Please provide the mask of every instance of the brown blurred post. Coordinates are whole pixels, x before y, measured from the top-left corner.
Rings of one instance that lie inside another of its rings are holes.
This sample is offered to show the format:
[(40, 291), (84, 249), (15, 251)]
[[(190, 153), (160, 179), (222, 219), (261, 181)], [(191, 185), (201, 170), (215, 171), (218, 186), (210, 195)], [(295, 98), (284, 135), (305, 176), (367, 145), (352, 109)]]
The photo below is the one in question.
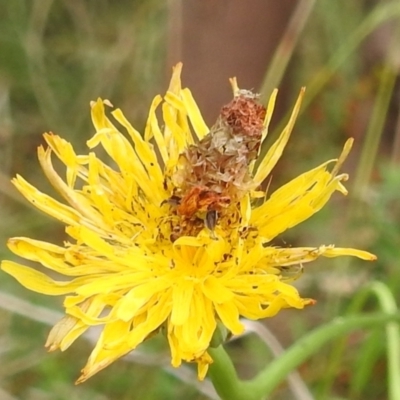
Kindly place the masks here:
[(209, 123), (215, 119), (221, 106), (229, 100), (231, 96), (228, 78), (237, 75), (240, 87), (257, 90), (260, 86), (264, 75), (276, 47), (297, 2), (292, 0), (204, 0), (170, 0), (169, 31), (168, 68), (179, 61), (183, 61), (184, 65), (183, 75), (184, 79), (184, 85), (190, 87), (203, 112), (205, 118)]

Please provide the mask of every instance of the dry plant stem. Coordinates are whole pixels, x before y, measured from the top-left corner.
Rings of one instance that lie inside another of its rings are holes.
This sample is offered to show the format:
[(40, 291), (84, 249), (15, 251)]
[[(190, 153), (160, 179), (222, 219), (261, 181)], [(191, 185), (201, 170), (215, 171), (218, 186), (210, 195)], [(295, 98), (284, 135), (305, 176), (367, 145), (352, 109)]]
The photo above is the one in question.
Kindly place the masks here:
[(168, 25), (168, 46), (169, 52), (167, 61), (167, 65), (173, 65), (178, 60), (183, 60), (183, 41), (181, 32), (183, 31), (183, 9), (182, 0), (168, 0), (168, 19), (167, 17)]
[(301, 33), (313, 9), (316, 0), (301, 0), (298, 4), (288, 24), (283, 36), (278, 45), (263, 81), (260, 91), (262, 99), (266, 101), (273, 89), (279, 85), (285, 72)]
[(302, 110), (304, 111), (322, 89), (330, 80), (334, 74), (347, 59), (353, 54), (355, 50), (369, 34), (382, 24), (392, 19), (399, 18), (400, 16), (400, 4), (396, 2), (393, 2), (388, 4), (383, 4), (379, 3), (357, 28), (352, 35), (350, 35), (346, 43), (343, 44), (328, 62), (324, 68), (319, 72), (307, 87), (307, 95), (303, 103)]
[(393, 166), (397, 166), (400, 162), (400, 109), (397, 117), (397, 121), (395, 131), (395, 135), (394, 140), (392, 153), (391, 157), (391, 161)]
[[(11, 165), (13, 144), (13, 121), (11, 113), (10, 98), (10, 91), (9, 84), (4, 82), (0, 81), (0, 119), (1, 123), (0, 130), (0, 171), (9, 171)], [(1, 190), (1, 183), (0, 188)]]
[(28, 69), (34, 95), (43, 116), (49, 121), (49, 125), (65, 131), (79, 131), (85, 121), (84, 114), (79, 112), (81, 105), (91, 98), (93, 86), (97, 88), (98, 93), (107, 94), (116, 81), (123, 65), (132, 55), (136, 38), (135, 34), (136, 24), (121, 24), (114, 44), (107, 49), (107, 57), (103, 57), (102, 50), (96, 45), (93, 31), (94, 29), (86, 7), (83, 3), (64, 1), (76, 28), (76, 33), (80, 38), (80, 53), (85, 55), (83, 59), (84, 66), (91, 71), (85, 75), (85, 81), (76, 97), (74, 104), (76, 108), (73, 119), (69, 121), (68, 127), (63, 121), (63, 110), (55, 99), (57, 93), (52, 87), (49, 77), (46, 61), (46, 49), (44, 43), (45, 30), (49, 22), (50, 10), (55, 0), (35, 0), (33, 4), (31, 16), (24, 40), (26, 54), (28, 62)]
[(60, 110), (54, 94), (49, 84), (46, 72), (46, 63), (44, 59), (45, 51), (43, 44), (43, 37), (47, 22), (53, 2), (53, 0), (37, 0), (32, 2), (32, 9), (25, 36), (23, 43), (26, 54), (29, 76), (32, 83), (32, 89), (39, 106), (41, 114), (44, 116), (51, 126), (56, 126), (62, 119), (60, 116)]
[[(13, 357), (13, 359), (1, 364), (0, 367), (0, 375), (4, 380), (8, 378), (13, 377), (22, 372), (28, 370), (33, 367), (43, 362), (43, 360), (45, 357), (45, 353), (42, 348), (37, 348), (39, 349), (29, 351), (25, 354), (20, 356)], [(4, 400), (3, 399), (0, 395), (0, 399)]]
[[(400, 30), (396, 29), (388, 52), (386, 61), (381, 74), (380, 84), (371, 119), (368, 128), (364, 143), (360, 160), (357, 167), (354, 188), (355, 199), (362, 199), (366, 196), (365, 192), (368, 186), (377, 155), (380, 141), (382, 135), (385, 122), (397, 75), (397, 71), (393, 67), (390, 61), (392, 58), (392, 52), (398, 49), (398, 41)], [(351, 208), (352, 214), (356, 211), (357, 206), (354, 201)]]
[[(302, 107), (298, 115), (302, 114), (330, 80), (335, 73), (354, 52), (364, 39), (380, 25), (392, 19), (400, 17), (400, 4), (394, 2), (387, 4), (379, 4), (357, 28), (354, 32), (329, 60), (326, 64), (315, 76), (307, 87), (307, 94), (302, 103)], [(283, 128), (283, 121), (274, 129), (278, 132)], [(283, 120), (287, 120), (287, 114)], [(262, 153), (266, 150), (263, 148)]]

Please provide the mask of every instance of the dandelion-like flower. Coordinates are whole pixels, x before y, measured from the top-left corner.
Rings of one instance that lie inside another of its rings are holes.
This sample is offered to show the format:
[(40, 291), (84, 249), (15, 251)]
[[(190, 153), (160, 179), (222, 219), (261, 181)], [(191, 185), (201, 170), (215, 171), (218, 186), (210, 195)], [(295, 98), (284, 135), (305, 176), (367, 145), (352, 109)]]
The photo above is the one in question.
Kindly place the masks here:
[[(48, 148), (38, 148), (38, 158), (46, 176), (64, 200), (59, 201), (41, 192), (18, 175), (13, 182), (19, 191), (36, 207), (65, 224), (69, 239), (61, 245), (20, 237), (9, 239), (8, 246), (15, 254), (35, 262), (70, 279), (55, 280), (38, 271), (11, 261), (3, 261), (1, 268), (29, 289), (48, 295), (65, 295), (65, 317), (52, 328), (46, 344), (49, 350), (65, 350), (91, 326), (100, 325), (104, 328), (78, 382), (84, 381), (161, 330), (167, 336), (173, 366), (177, 367), (184, 361), (198, 363), (198, 378), (203, 379), (212, 360), (207, 351), (219, 324), (234, 334), (241, 334), (244, 328), (239, 318), (259, 319), (273, 316), (284, 308), (301, 308), (314, 303), (312, 299), (302, 298), (290, 282), (297, 277), (300, 266), (321, 256), (332, 257), (348, 255), (372, 261), (376, 257), (364, 251), (331, 246), (283, 248), (270, 244), (277, 235), (307, 219), (322, 208), (335, 191), (347, 193), (342, 183), (348, 176), (338, 172), (351, 147), (352, 141), (348, 140), (341, 155), (299, 176), (271, 194), (259, 189), (280, 157), (292, 131), (304, 91), (300, 94), (289, 121), (278, 139), (259, 161), (260, 147), (266, 135), (277, 95), (274, 91), (265, 109), (254, 93), (237, 88), (236, 80), (232, 78), (233, 100), (223, 107), (216, 123), (208, 129), (188, 88), (182, 90), (180, 79), (181, 63), (174, 68), (169, 89), (164, 97), (156, 96), (151, 106), (144, 135), (135, 130), (118, 108), (110, 114), (126, 131), (124, 136), (106, 115), (105, 107), (112, 104), (99, 99), (91, 104), (91, 114), (96, 133), (87, 143), (90, 149), (101, 147), (113, 161), (105, 164), (93, 150), (86, 155), (77, 155), (69, 142), (49, 132), (44, 135)], [(51, 157), (53, 153), (66, 165), (65, 180), (53, 168)], [(161, 107), (163, 123), (159, 124), (156, 111)]]

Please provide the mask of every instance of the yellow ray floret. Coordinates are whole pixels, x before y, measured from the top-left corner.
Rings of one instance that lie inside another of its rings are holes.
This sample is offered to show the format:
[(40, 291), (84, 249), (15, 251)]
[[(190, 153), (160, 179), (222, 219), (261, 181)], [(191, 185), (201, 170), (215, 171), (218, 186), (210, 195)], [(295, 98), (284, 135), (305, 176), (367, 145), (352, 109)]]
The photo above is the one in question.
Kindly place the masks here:
[[(227, 134), (223, 122), (208, 128), (189, 89), (181, 87), (180, 74), (182, 65), (178, 64), (174, 69), (169, 89), (164, 97), (156, 96), (151, 105), (144, 135), (134, 128), (118, 108), (110, 113), (116, 124), (107, 116), (106, 106), (112, 107), (109, 101), (99, 99), (90, 105), (95, 134), (87, 143), (89, 152), (78, 156), (70, 143), (54, 134), (44, 134), (48, 148), (38, 148), (39, 161), (46, 176), (63, 200), (56, 200), (40, 191), (19, 176), (13, 180), (14, 185), (36, 208), (64, 223), (68, 241), (58, 245), (23, 237), (9, 238), (8, 247), (16, 255), (40, 264), (51, 271), (50, 275), (12, 261), (2, 261), (1, 268), (29, 289), (43, 294), (64, 296), (65, 317), (54, 326), (45, 345), (51, 350), (65, 350), (91, 326), (102, 326), (102, 332), (78, 381), (82, 382), (158, 333), (165, 335), (170, 349), (172, 366), (178, 367), (184, 362), (197, 362), (199, 379), (203, 379), (212, 360), (208, 351), (219, 324), (223, 324), (232, 334), (240, 334), (245, 330), (240, 318), (260, 319), (274, 316), (283, 308), (301, 309), (315, 301), (302, 296), (290, 283), (298, 274), (288, 275), (284, 272), (322, 257), (352, 256), (374, 261), (375, 255), (357, 249), (328, 246), (283, 248), (270, 244), (277, 235), (309, 218), (323, 207), (335, 191), (346, 194), (343, 184), (349, 176), (338, 173), (352, 145), (352, 139), (347, 142), (340, 157), (324, 163), (297, 177), (268, 196), (259, 189), (281, 156), (294, 126), (304, 93), (302, 89), (288, 123), (278, 139), (261, 159), (254, 161), (261, 148), (254, 150), (255, 157), (247, 164), (235, 164), (245, 183), (231, 204), (210, 185), (188, 186), (183, 178), (178, 187), (172, 178), (179, 168), (214, 168), (205, 150), (209, 145), (215, 150), (222, 140), (229, 144), (230, 154), (238, 149), (243, 153), (240, 141)], [(259, 144), (265, 140), (277, 94), (275, 89), (266, 108), (255, 106), (262, 117)], [(234, 97), (232, 108), (257, 97), (239, 89), (236, 79), (231, 79)], [(189, 208), (196, 199), (194, 192), (202, 194), (197, 200), (215, 209), (200, 208), (191, 214), (179, 208), (185, 200)], [(52, 164), (54, 154), (65, 166), (65, 176), (60, 176)], [(222, 182), (231, 182), (225, 172), (217, 170)], [(113, 162), (107, 163), (96, 154), (105, 154)], [(226, 184), (232, 197), (235, 186)], [(96, 146), (105, 150), (95, 153)], [(123, 134), (116, 126), (123, 126)]]

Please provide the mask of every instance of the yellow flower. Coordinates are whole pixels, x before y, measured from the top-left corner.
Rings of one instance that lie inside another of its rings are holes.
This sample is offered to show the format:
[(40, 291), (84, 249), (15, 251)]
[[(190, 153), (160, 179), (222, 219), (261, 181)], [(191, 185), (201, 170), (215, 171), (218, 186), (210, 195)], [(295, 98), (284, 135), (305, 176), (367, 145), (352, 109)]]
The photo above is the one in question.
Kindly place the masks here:
[[(331, 246), (282, 248), (269, 244), (277, 235), (305, 220), (322, 208), (336, 190), (346, 194), (343, 183), (348, 175), (337, 173), (353, 142), (348, 140), (339, 159), (329, 161), (299, 176), (270, 195), (260, 190), (260, 185), (268, 176), (280, 157), (291, 133), (304, 94), (302, 90), (288, 123), (277, 141), (255, 167), (261, 144), (266, 135), (276, 96), (275, 90), (266, 108), (259, 104), (255, 94), (238, 89), (235, 79), (231, 80), (235, 98), (223, 108), (216, 124), (210, 130), (203, 120), (189, 89), (181, 89), (181, 63), (174, 70), (169, 89), (164, 97), (156, 96), (152, 104), (143, 136), (133, 128), (119, 108), (110, 113), (125, 132), (124, 136), (105, 114), (105, 107), (111, 103), (99, 99), (91, 104), (91, 114), (96, 133), (87, 143), (91, 151), (86, 155), (77, 155), (70, 143), (51, 133), (43, 135), (49, 147), (38, 149), (38, 158), (46, 176), (65, 201), (61, 202), (41, 192), (18, 175), (13, 182), (19, 191), (36, 207), (64, 223), (69, 240), (59, 245), (22, 237), (12, 238), (8, 243), (10, 250), (21, 257), (36, 262), (68, 279), (55, 280), (31, 268), (9, 261), (3, 261), (1, 268), (29, 289), (48, 295), (66, 295), (64, 303), (66, 316), (51, 330), (46, 345), (51, 350), (66, 349), (91, 326), (103, 325), (102, 333), (78, 381), (82, 382), (160, 331), (165, 332), (171, 351), (172, 365), (177, 367), (184, 361), (197, 363), (199, 379), (203, 379), (212, 360), (207, 352), (219, 322), (235, 335), (244, 332), (240, 317), (256, 320), (273, 316), (283, 308), (302, 308), (314, 301), (302, 298), (290, 282), (297, 277), (302, 265), (319, 257), (354, 256), (371, 261), (376, 257), (364, 251)], [(53, 153), (66, 165), (65, 180), (53, 168), (51, 157)], [(105, 152), (111, 160), (106, 164), (99, 157)], [(162, 115), (163, 123), (159, 124), (156, 112)]]

